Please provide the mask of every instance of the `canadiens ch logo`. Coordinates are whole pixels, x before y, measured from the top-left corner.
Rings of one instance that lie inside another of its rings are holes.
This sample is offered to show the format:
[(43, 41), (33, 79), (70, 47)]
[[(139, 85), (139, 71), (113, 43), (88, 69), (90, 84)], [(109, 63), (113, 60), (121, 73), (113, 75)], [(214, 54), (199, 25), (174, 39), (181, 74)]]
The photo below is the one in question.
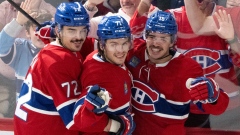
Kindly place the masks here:
[(134, 108), (138, 109), (139, 111), (148, 112), (155, 112), (155, 110), (154, 103), (158, 101), (159, 99), (159, 93), (158, 93), (154, 90), (145, 84), (139, 81), (135, 80), (133, 80), (134, 87), (132, 87), (132, 101), (131, 101)]
[(205, 75), (209, 75), (217, 72), (222, 69), (222, 68), (219, 62), (217, 62), (221, 59), (221, 55), (219, 51), (209, 49), (205, 48), (193, 48), (195, 49), (191, 49), (183, 53), (183, 54), (196, 60), (202, 67)]

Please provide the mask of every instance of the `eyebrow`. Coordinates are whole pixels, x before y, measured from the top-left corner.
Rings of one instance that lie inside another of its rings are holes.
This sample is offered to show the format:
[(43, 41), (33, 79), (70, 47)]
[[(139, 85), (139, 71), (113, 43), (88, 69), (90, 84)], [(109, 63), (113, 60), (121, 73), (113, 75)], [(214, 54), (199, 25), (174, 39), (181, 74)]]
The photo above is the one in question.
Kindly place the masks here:
[[(76, 28), (72, 27), (68, 27), (67, 30), (76, 30)], [(83, 29), (80, 30), (82, 30), (87, 29), (86, 25)]]

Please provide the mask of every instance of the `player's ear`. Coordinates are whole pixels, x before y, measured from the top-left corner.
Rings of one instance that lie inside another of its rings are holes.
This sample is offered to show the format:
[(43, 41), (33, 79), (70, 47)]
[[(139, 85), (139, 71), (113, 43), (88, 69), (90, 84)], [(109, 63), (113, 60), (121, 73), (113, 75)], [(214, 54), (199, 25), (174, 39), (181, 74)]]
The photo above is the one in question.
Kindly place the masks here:
[(54, 29), (54, 31), (57, 37), (59, 37), (59, 27), (56, 26)]
[(99, 43), (99, 46), (102, 51), (104, 50), (103, 44), (101, 43)]

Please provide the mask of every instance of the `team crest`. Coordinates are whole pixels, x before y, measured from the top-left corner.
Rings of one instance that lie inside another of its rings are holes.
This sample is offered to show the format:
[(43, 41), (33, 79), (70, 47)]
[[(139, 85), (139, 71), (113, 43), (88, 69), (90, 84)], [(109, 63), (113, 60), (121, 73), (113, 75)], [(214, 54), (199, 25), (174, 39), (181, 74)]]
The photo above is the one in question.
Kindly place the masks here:
[(213, 74), (217, 72), (222, 72), (225, 70), (223, 69), (228, 69), (231, 65), (231, 64), (228, 59), (228, 55), (221, 54), (221, 52), (217, 50), (215, 50), (204, 48), (193, 48), (195, 49), (191, 49), (185, 52), (184, 51), (184, 56), (185, 55), (192, 58), (199, 63), (202, 67), (205, 75), (209, 75)]
[(140, 59), (136, 58), (138, 57), (133, 56), (130, 60), (129, 65), (135, 68), (140, 62)]

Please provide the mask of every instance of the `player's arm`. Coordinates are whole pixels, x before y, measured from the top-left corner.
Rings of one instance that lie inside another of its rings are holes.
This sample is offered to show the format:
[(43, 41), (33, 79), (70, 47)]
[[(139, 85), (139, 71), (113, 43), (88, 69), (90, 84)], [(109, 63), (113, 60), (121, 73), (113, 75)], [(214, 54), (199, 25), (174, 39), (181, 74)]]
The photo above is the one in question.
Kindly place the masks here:
[[(77, 57), (71, 53), (65, 52), (63, 48), (62, 51), (57, 51), (59, 52), (58, 57), (55, 57), (55, 62), (48, 66), (44, 64), (42, 65), (45, 70), (44, 73), (48, 77), (41, 79), (39, 83), (42, 83), (43, 86), (45, 91), (44, 92), (51, 96), (51, 100), (53, 101), (54, 107), (57, 112), (61, 118), (66, 128), (70, 130), (77, 130), (77, 127), (74, 126), (73, 119), (73, 111), (75, 103), (78, 97), (80, 96), (81, 92), (81, 88), (78, 82), (79, 82), (80, 68), (81, 70), (80, 55), (77, 59), (73, 57)], [(48, 53), (44, 53), (42, 57), (47, 57), (44, 55), (48, 55)], [(51, 61), (46, 61), (47, 64)], [(79, 55), (78, 53), (75, 54)], [(68, 66), (68, 68), (65, 67)]]
[[(10, 61), (5, 59), (12, 59), (13, 53), (13, 48), (12, 48), (14, 44), (15, 40), (17, 37), (17, 36), (24, 28), (23, 26), (28, 20), (22, 13), (18, 12), (17, 17), (14, 19), (4, 27), (0, 34), (0, 53), (2, 58), (7, 57), (9, 57), (2, 60), (6, 63), (7, 63), (9, 62)], [(27, 2), (23, 2), (20, 7), (24, 10), (26, 11), (29, 10), (29, 5), (30, 5), (29, 1), (25, 1)]]
[(210, 35), (215, 34), (214, 30), (216, 29), (216, 26), (213, 18), (211, 14), (212, 14), (215, 5), (212, 0), (184, 0), (186, 9), (187, 16), (191, 26), (194, 32), (199, 35)]
[(199, 108), (200, 109), (207, 113), (218, 115), (222, 113), (226, 110), (227, 107), (229, 102), (229, 98), (228, 95), (221, 90), (216, 82), (211, 78), (202, 76), (202, 77), (193, 78), (189, 78), (186, 83), (186, 86), (189, 90), (190, 97), (194, 104), (196, 104)]
[[(92, 86), (90, 86), (82, 90), (81, 97), (77, 101), (74, 107), (73, 115), (74, 121), (75, 124), (80, 131), (85, 132), (104, 132), (105, 127), (108, 125), (109, 121), (108, 116), (104, 113), (105, 111), (108, 107), (108, 105), (110, 98), (108, 94), (109, 93), (103, 93), (107, 91), (103, 89), (96, 85)], [(100, 93), (102, 93), (101, 95), (100, 97)]]
[(128, 113), (126, 113), (122, 115), (106, 114), (105, 112), (108, 107), (109, 103), (111, 99), (110, 95), (106, 90), (96, 85), (93, 86), (89, 86), (86, 95), (81, 98), (76, 102), (74, 112), (74, 122), (82, 132), (108, 132), (115, 133), (120, 135), (124, 135), (131, 134), (135, 128), (135, 123), (134, 123), (132, 115)]

